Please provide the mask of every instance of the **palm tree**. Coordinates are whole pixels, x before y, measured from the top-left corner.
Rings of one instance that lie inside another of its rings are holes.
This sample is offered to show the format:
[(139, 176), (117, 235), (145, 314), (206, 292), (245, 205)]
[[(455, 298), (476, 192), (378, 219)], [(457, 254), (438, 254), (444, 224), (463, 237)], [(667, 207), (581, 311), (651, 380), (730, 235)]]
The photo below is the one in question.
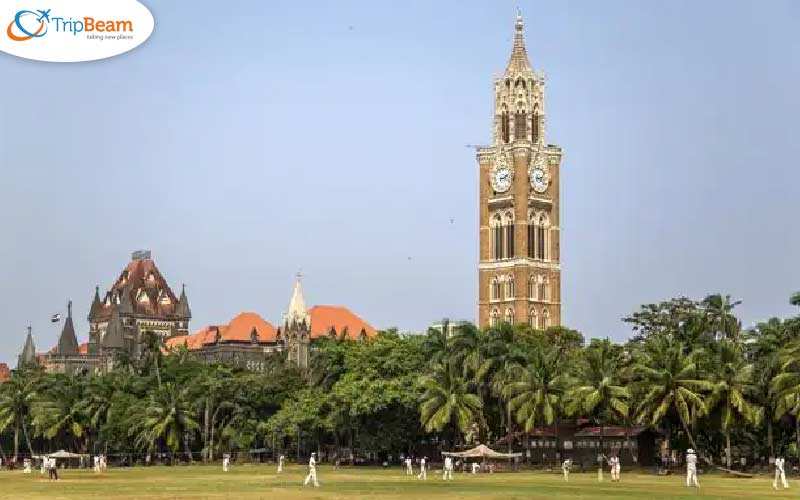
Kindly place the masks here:
[(658, 427), (669, 412), (674, 411), (677, 415), (683, 429), (693, 448), (698, 449), (689, 427), (692, 411), (696, 409), (699, 417), (706, 413), (706, 406), (702, 393), (711, 389), (711, 383), (697, 377), (698, 372), (695, 360), (696, 352), (691, 351), (686, 355), (686, 348), (682, 342), (676, 341), (665, 335), (657, 335), (648, 339), (641, 350), (637, 352), (632, 369), (635, 385), (642, 395), (641, 400), (635, 413), (638, 422)]
[(41, 435), (50, 440), (60, 434), (63, 442), (70, 437), (73, 445), (78, 451), (82, 451), (81, 440), (84, 436), (85, 418), (80, 405), (84, 397), (84, 385), (83, 378), (64, 375), (51, 375), (47, 390), (41, 391), (31, 406), (32, 423), (37, 435)]
[(624, 419), (628, 412), (627, 400), (630, 396), (629, 390), (620, 383), (619, 374), (621, 368), (620, 359), (620, 353), (615, 351), (614, 346), (606, 339), (601, 341), (595, 341), (578, 357), (574, 374), (569, 382), (569, 387), (565, 395), (565, 412), (570, 415), (594, 415), (598, 418), (600, 425), (600, 453), (604, 453), (603, 436), (605, 424), (610, 416), (616, 416)]
[(775, 415), (778, 417), (787, 413), (795, 417), (796, 448), (800, 454), (800, 339), (790, 342), (779, 354), (780, 363), (779, 372), (773, 379), (771, 385), (771, 393), (775, 401)]
[(479, 398), (474, 394), (469, 392), (467, 383), (457, 372), (455, 368), (442, 365), (435, 365), (432, 374), (421, 378), (420, 384), (424, 391), (421, 401), (420, 412), (421, 422), (427, 432), (441, 431), (450, 426), (454, 427), (456, 436), (469, 431), (472, 424), (482, 418), (481, 413), (482, 404)]
[(110, 417), (114, 403), (116, 394), (118, 390), (124, 390), (120, 383), (122, 377), (115, 374), (103, 376), (95, 376), (90, 379), (86, 391), (85, 398), (79, 404), (81, 409), (88, 417), (88, 421), (94, 431), (95, 439), (99, 440), (103, 434), (103, 430)]
[(188, 442), (188, 434), (198, 429), (198, 424), (194, 417), (194, 413), (189, 396), (190, 387), (178, 388), (174, 383), (167, 383), (162, 387), (153, 389), (145, 400), (141, 401), (134, 409), (131, 416), (131, 423), (129, 435), (135, 435), (136, 446), (151, 451), (155, 449), (158, 442), (162, 440), (169, 450), (173, 453), (177, 451), (182, 441), (187, 458), (191, 459), (191, 454)]
[(783, 321), (777, 318), (772, 318), (766, 322), (760, 323), (753, 329), (746, 333), (747, 340), (745, 345), (749, 346), (748, 357), (755, 361), (754, 380), (756, 387), (758, 403), (764, 410), (764, 418), (767, 428), (767, 445), (769, 452), (769, 457), (775, 457), (773, 421), (781, 416), (775, 412), (775, 402), (771, 388), (772, 381), (780, 371), (781, 364), (780, 357), (781, 349), (792, 340), (791, 331)]
[(714, 371), (711, 375), (712, 388), (707, 403), (707, 410), (711, 411), (717, 407), (720, 412), (720, 429), (725, 437), (726, 462), (728, 467), (732, 465), (731, 456), (730, 427), (736, 422), (755, 424), (762, 418), (763, 410), (752, 401), (755, 397), (756, 387), (753, 381), (753, 365), (746, 362), (741, 344), (724, 337), (718, 344), (718, 354), (713, 365)]
[(22, 371), (18, 370), (12, 372), (10, 379), (0, 386), (0, 434), (7, 428), (13, 427), (14, 431), (14, 458), (18, 457), (19, 449), (19, 439), (21, 431), (24, 435), (29, 452), (33, 456), (33, 451), (27, 429), (27, 423), (30, 418), (30, 409), (38, 394), (39, 379), (36, 373), (32, 371)]
[(423, 342), (423, 349), (427, 354), (430, 365), (433, 366), (439, 364), (449, 364), (451, 351), (451, 343), (448, 337), (449, 331), (449, 320), (444, 319), (441, 328), (429, 328)]
[(724, 296), (718, 294), (706, 296), (702, 303), (704, 305), (707, 316), (707, 320), (716, 339), (727, 338), (733, 340), (738, 340), (741, 327), (739, 320), (732, 313), (733, 309), (737, 306), (741, 304), (741, 300), (732, 300), (729, 294)]
[[(539, 422), (545, 426), (552, 425), (558, 416), (559, 405), (563, 392), (563, 378), (560, 374), (560, 364), (563, 358), (561, 350), (555, 348), (531, 350), (528, 358), (524, 364), (514, 364), (508, 367), (507, 372), (508, 378), (503, 390), (503, 395), (508, 401), (509, 410), (526, 432), (531, 432)], [(559, 450), (558, 442), (555, 449)], [(527, 446), (528, 440), (524, 440)]]
[(148, 330), (142, 334), (142, 355), (140, 361), (143, 368), (146, 368), (152, 365), (155, 371), (158, 387), (161, 388), (162, 384), (160, 369), (161, 360), (165, 346), (163, 339), (160, 335), (152, 331)]

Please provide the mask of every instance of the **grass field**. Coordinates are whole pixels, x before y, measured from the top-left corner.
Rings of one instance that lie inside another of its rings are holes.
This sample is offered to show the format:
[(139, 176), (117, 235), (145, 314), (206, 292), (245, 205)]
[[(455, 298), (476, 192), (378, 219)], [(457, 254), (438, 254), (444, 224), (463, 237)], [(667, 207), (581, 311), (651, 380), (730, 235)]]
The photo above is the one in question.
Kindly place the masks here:
[(552, 473), (532, 472), (468, 475), (457, 473), (452, 482), (445, 482), (432, 470), (426, 482), (404, 476), (400, 469), (346, 468), (336, 471), (329, 466), (317, 467), (321, 488), (301, 487), (306, 467), (291, 466), (278, 476), (273, 466), (243, 465), (232, 467), (228, 473), (223, 473), (220, 466), (194, 466), (111, 469), (101, 475), (88, 471), (66, 470), (58, 482), (51, 482), (37, 473), (28, 475), (18, 471), (0, 471), (0, 499), (59, 499), (112, 498), (141, 499), (222, 499), (343, 499), (364, 498), (385, 500), (402, 499), (527, 499), (531, 498), (584, 499), (678, 499), (795, 498), (800, 490), (800, 482), (787, 491), (773, 491), (771, 478), (763, 476), (750, 479), (732, 478), (719, 475), (702, 475), (700, 492), (686, 488), (682, 477), (623, 473), (622, 482), (613, 484), (608, 480), (598, 484), (596, 473), (572, 474), (569, 483), (564, 483), (560, 475)]

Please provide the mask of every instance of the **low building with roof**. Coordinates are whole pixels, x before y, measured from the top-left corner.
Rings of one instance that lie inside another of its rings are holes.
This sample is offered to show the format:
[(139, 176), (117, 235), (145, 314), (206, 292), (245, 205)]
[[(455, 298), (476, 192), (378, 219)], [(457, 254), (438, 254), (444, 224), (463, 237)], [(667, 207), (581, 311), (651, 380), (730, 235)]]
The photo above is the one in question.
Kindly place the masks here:
[(301, 280), (299, 274), (281, 327), (276, 327), (255, 312), (242, 312), (226, 324), (207, 326), (189, 335), (170, 338), (166, 343), (168, 350), (184, 348), (206, 362), (217, 362), (261, 372), (265, 367), (268, 356), (286, 351), (288, 360), (302, 368), (307, 367), (312, 340), (324, 337), (353, 340), (364, 340), (377, 336), (377, 330), (344, 306), (318, 305), (307, 309), (302, 290)]
[(4, 383), (8, 381), (10, 377), (10, 371), (8, 365), (5, 363), (0, 363), (0, 384)]

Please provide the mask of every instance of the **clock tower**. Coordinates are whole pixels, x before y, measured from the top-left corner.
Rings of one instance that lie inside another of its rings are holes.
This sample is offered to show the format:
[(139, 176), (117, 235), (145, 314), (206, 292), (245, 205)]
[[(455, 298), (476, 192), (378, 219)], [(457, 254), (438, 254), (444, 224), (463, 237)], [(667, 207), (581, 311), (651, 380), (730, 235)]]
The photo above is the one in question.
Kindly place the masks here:
[(478, 148), (480, 213), (479, 230), (479, 326), (490, 326), (505, 322), (513, 324), (528, 323), (538, 329), (561, 325), (560, 222), (559, 172), (562, 153), (560, 147), (545, 142), (546, 121), (544, 95), (544, 75), (533, 71), (526, 52), (522, 16), (516, 17), (513, 49), (505, 73), (494, 81), (494, 110), (491, 145)]

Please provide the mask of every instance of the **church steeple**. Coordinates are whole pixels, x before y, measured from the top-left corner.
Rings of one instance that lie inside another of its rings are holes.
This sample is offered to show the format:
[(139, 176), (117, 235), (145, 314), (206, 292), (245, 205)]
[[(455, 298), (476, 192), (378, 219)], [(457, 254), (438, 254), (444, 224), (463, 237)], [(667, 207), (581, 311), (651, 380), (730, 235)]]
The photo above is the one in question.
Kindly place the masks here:
[(73, 355), (78, 354), (79, 348), (77, 339), (74, 328), (72, 316), (72, 301), (68, 301), (68, 312), (66, 320), (60, 336), (56, 350), (57, 354), (66, 354)]
[(286, 343), (288, 351), (288, 360), (302, 369), (308, 368), (310, 336), (310, 316), (306, 307), (302, 291), (301, 280), (301, 274), (297, 273), (297, 279), (284, 322), (284, 330), (286, 337)]
[(511, 56), (506, 71), (506, 76), (515, 76), (524, 73), (529, 73), (532, 71), (526, 50), (524, 36), (524, 29), (523, 18), (519, 10), (515, 22), (515, 33), (513, 46)]

